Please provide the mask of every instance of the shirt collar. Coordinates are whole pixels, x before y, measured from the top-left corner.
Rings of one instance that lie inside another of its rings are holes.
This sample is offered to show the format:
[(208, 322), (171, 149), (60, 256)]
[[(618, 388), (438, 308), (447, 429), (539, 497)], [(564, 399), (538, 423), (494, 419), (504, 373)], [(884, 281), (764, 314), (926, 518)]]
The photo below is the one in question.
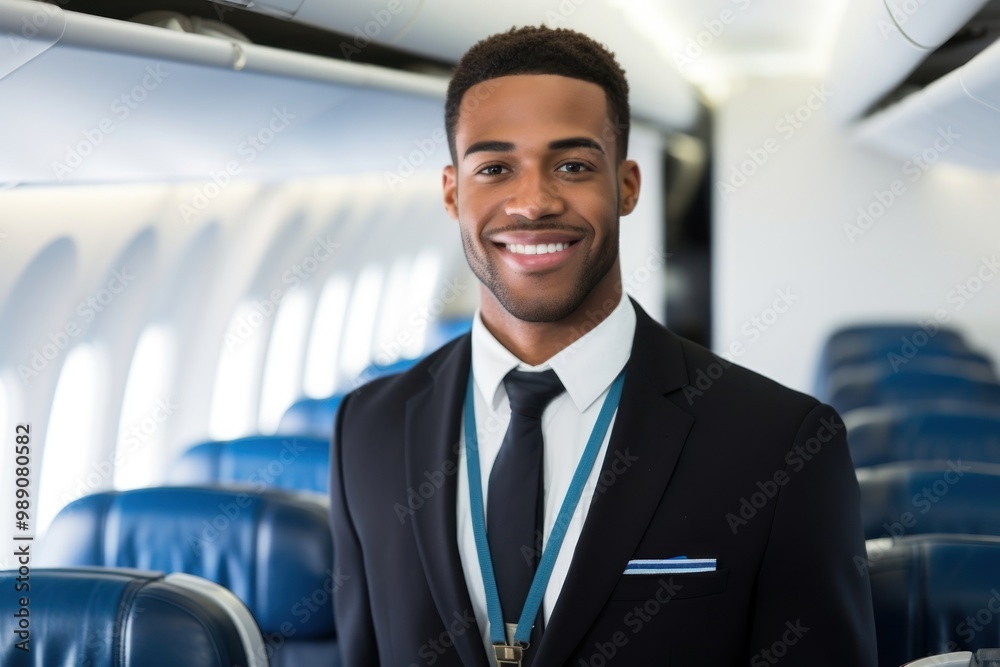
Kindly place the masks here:
[(504, 394), (500, 391), (504, 377), (513, 369), (532, 371), (554, 370), (580, 413), (591, 405), (611, 384), (625, 365), (630, 355), (636, 324), (636, 314), (630, 299), (624, 294), (611, 314), (583, 336), (540, 365), (532, 366), (524, 363), (502, 345), (482, 323), (480, 308), (475, 311), (472, 326), (472, 365), (475, 383), (493, 410), (497, 410)]

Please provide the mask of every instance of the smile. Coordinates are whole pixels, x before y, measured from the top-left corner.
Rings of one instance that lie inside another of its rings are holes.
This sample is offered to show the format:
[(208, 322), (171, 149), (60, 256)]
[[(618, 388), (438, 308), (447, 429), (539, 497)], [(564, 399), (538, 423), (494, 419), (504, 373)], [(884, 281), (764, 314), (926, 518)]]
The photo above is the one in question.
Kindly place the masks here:
[(530, 244), (526, 245), (520, 244), (506, 244), (506, 249), (512, 253), (526, 255), (541, 255), (551, 253), (559, 252), (569, 247), (571, 243), (541, 243), (539, 244)]
[(519, 272), (533, 272), (553, 270), (569, 262), (571, 257), (576, 254), (576, 249), (580, 244), (578, 240), (562, 239), (558, 241), (520, 243), (504, 241), (516, 241), (522, 239), (505, 239), (500, 242), (494, 242), (494, 246), (500, 250), (501, 256), (507, 265)]

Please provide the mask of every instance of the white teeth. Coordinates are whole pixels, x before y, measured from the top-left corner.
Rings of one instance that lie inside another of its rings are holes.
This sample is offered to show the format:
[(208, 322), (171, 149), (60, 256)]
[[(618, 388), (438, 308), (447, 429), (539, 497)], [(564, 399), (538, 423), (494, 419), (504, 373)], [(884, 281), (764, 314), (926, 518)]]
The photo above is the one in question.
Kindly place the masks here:
[(507, 244), (506, 248), (511, 252), (518, 254), (524, 254), (528, 255), (552, 253), (561, 251), (568, 247), (569, 243), (550, 243), (548, 244), (527, 245), (517, 244)]

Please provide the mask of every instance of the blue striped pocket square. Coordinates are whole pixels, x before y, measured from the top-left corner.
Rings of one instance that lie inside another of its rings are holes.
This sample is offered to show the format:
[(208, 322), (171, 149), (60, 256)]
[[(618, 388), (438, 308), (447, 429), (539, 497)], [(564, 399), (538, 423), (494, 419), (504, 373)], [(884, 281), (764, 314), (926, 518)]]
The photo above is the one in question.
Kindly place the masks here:
[(666, 559), (641, 559), (629, 561), (624, 572), (625, 575), (655, 574), (678, 574), (712, 572), (716, 571), (716, 558), (687, 558), (685, 555)]

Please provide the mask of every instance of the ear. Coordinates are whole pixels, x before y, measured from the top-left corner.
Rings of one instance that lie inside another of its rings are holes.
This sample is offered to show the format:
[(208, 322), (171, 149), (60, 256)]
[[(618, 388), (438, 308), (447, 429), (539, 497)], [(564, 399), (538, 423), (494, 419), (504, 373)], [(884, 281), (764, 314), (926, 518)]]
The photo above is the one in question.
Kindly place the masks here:
[(442, 179), (444, 207), (447, 212), (453, 219), (458, 220), (457, 189), (457, 178), (454, 165), (449, 164), (443, 168)]
[(634, 209), (638, 201), (641, 181), (641, 177), (638, 165), (634, 160), (625, 160), (619, 166), (618, 170), (620, 201), (620, 206), (619, 215), (623, 216), (631, 213)]

